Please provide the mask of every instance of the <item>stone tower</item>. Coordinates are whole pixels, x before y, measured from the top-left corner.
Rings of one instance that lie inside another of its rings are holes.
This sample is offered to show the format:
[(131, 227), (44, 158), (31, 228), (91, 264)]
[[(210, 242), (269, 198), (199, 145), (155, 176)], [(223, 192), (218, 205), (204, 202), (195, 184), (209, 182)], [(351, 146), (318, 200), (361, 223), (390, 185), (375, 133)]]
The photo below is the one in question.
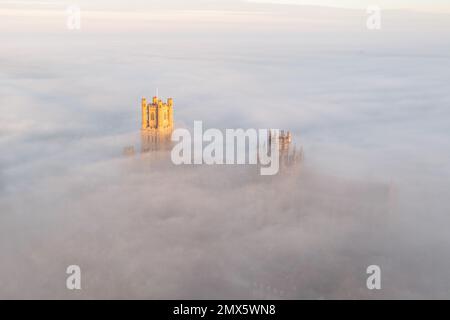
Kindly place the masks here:
[(303, 159), (303, 148), (297, 149), (295, 145), (292, 145), (292, 134), (288, 131), (281, 130), (278, 135), (273, 135), (269, 131), (269, 145), (276, 143), (278, 147), (279, 151), (279, 157), (280, 171), (284, 171), (290, 168), (298, 168), (300, 163)]
[(170, 145), (170, 140), (174, 125), (173, 120), (173, 99), (169, 98), (166, 103), (154, 96), (151, 103), (147, 103), (147, 98), (142, 98), (141, 104), (142, 112), (141, 139), (141, 146), (142, 152), (156, 151), (158, 150), (167, 149)]
[(151, 103), (147, 103), (146, 98), (142, 98), (142, 126), (141, 131), (152, 131), (157, 130), (161, 131), (173, 129), (173, 99), (169, 98), (165, 104), (162, 100), (155, 96)]

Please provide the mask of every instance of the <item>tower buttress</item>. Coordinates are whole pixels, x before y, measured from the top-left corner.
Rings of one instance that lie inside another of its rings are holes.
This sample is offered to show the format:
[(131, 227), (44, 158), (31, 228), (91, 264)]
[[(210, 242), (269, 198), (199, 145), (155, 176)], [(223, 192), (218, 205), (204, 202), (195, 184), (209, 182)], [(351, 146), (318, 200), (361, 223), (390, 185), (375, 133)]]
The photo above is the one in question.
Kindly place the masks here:
[(163, 127), (164, 116), (163, 109), (163, 105), (161, 100), (158, 100), (157, 109), (157, 125), (158, 129), (162, 129)]
[(142, 105), (142, 129), (146, 129), (148, 127), (149, 123), (148, 105), (147, 104), (146, 98), (142, 98), (141, 107)]
[(174, 99), (170, 98), (168, 100), (168, 124), (170, 128), (173, 128), (173, 100)]

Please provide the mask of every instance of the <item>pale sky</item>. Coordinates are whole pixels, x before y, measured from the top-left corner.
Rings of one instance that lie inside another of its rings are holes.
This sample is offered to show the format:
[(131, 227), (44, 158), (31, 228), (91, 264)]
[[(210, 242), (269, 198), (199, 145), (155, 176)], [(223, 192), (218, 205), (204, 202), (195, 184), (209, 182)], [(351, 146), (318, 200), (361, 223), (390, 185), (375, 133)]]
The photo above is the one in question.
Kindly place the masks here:
[(14, 6), (29, 7), (30, 5), (37, 6), (65, 5), (72, 4), (84, 6), (93, 6), (106, 9), (119, 7), (124, 10), (138, 8), (153, 8), (155, 5), (167, 7), (181, 5), (184, 7), (207, 8), (215, 4), (224, 4), (228, 5), (233, 4), (239, 5), (239, 2), (277, 3), (284, 4), (291, 4), (321, 6), (357, 9), (364, 9), (371, 5), (375, 5), (379, 6), (383, 9), (407, 9), (419, 11), (440, 12), (450, 13), (450, 0), (241, 0), (243, 1), (235, 0), (131, 0), (127, 1), (113, 0), (106, 1), (104, 0), (39, 0), (0, 0), (0, 8), (3, 6)]
[(450, 12), (450, 0), (249, 0), (252, 2), (284, 3), (304, 5), (311, 5), (335, 7), (362, 9), (370, 5), (377, 5), (386, 9), (410, 9), (420, 11), (445, 12)]

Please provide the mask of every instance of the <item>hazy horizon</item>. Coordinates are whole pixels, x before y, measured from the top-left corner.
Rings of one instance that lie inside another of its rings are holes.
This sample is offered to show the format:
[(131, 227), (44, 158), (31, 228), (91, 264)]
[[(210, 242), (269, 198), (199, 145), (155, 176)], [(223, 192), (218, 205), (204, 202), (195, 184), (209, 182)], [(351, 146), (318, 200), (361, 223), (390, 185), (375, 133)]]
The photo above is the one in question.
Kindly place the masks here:
[(284, 8), (296, 8), (300, 9), (310, 7), (358, 11), (364, 11), (371, 6), (378, 6), (382, 9), (388, 11), (393, 10), (397, 11), (400, 10), (415, 11), (425, 13), (433, 13), (450, 14), (450, 4), (445, 0), (437, 0), (429, 1), (417, 0), (413, 1), (409, 0), (380, 0), (376, 1), (366, 0), (346, 0), (342, 1), (328, 0), (192, 0), (188, 1), (178, 0), (154, 0), (150, 1), (140, 0), (133, 0), (129, 1), (125, 4), (120, 0), (110, 1), (99, 0), (93, 1), (79, 0), (75, 2), (51, 1), (0, 1), (0, 8), (11, 8), (23, 10), (32, 9), (54, 9), (63, 6), (76, 5), (81, 7), (86, 10), (92, 9), (108, 11), (112, 10), (131, 11), (144, 11), (158, 9), (173, 9), (199, 10), (222, 9), (251, 10)]

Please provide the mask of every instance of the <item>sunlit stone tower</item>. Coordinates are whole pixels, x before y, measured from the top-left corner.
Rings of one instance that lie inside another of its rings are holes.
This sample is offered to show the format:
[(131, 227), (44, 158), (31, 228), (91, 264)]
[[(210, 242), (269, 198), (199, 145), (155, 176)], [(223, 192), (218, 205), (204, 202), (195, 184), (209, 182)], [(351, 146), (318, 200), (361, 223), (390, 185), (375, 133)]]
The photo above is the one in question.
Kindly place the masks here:
[(273, 135), (270, 131), (269, 136), (269, 144), (271, 145), (275, 143), (279, 150), (279, 157), (280, 171), (284, 171), (288, 169), (298, 169), (300, 163), (303, 159), (303, 148), (297, 149), (296, 145), (292, 145), (292, 134), (288, 131), (281, 130), (278, 135)]
[(141, 107), (142, 105), (142, 131), (150, 131), (157, 130), (161, 131), (166, 130), (173, 130), (173, 99), (169, 98), (165, 104), (162, 100), (155, 96), (151, 103), (147, 103), (146, 98), (142, 98)]
[(154, 96), (151, 103), (147, 103), (147, 98), (142, 98), (141, 103), (142, 114), (141, 137), (141, 148), (142, 152), (156, 151), (157, 150), (166, 149), (170, 147), (170, 140), (173, 129), (173, 99), (169, 98), (166, 103)]

